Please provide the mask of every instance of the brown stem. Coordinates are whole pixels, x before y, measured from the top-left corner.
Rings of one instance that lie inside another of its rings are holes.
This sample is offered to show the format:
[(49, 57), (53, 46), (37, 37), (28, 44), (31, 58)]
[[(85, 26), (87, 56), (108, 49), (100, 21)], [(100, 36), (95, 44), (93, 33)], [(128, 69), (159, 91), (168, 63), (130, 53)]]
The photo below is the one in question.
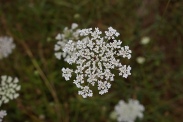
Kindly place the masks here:
[[(58, 122), (62, 122), (63, 120), (63, 112), (61, 115), (61, 105), (60, 105), (58, 97), (56, 91), (53, 86), (48, 79), (44, 73), (36, 60), (33, 55), (30, 49), (26, 43), (24, 41), (17, 37), (13, 36), (13, 35), (10, 31), (6, 29), (7, 27), (6, 19), (5, 18), (3, 14), (1, 17), (4, 27), (9, 35), (10, 35), (18, 41), (19, 41), (19, 42), (23, 47), (25, 50), (27, 54), (30, 58), (32, 63), (38, 72), (40, 76), (44, 82), (46, 86), (50, 92), (55, 102), (55, 107), (56, 113), (58, 117)], [(17, 30), (21, 32), (21, 28), (17, 26)]]

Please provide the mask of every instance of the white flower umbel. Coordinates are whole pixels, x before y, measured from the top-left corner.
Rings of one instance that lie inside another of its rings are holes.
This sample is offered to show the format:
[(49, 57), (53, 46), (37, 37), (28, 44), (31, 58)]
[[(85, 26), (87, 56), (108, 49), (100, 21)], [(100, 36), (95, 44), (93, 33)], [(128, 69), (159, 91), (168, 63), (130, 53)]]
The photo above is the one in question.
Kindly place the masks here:
[(4, 36), (6, 37), (0, 37), (0, 59), (5, 58), (10, 54), (11, 54), (13, 49), (15, 48), (15, 44), (13, 42), (13, 38), (9, 37)]
[(7, 114), (5, 110), (0, 110), (0, 122), (2, 122), (2, 120)]
[(62, 76), (67, 80), (69, 80), (74, 73), (76, 74), (76, 78), (73, 83), (79, 88), (82, 90), (77, 93), (83, 96), (84, 98), (93, 96), (93, 93), (89, 86), (94, 86), (96, 83), (98, 86), (99, 94), (103, 94), (108, 92), (108, 90), (111, 86), (111, 85), (110, 81), (114, 81), (114, 76), (115, 76), (112, 72), (113, 69), (118, 70), (121, 72), (118, 74), (125, 78), (132, 74), (130, 72), (131, 68), (130, 66), (122, 65), (120, 59), (125, 58), (131, 59), (131, 51), (128, 46), (122, 47), (121, 48), (122, 41), (116, 39), (119, 35), (119, 34), (116, 30), (111, 27), (109, 27), (107, 32), (106, 30), (104, 35), (97, 27), (93, 31), (92, 28), (80, 30), (80, 34), (81, 40), (78, 40), (77, 43), (72, 40), (69, 40), (67, 44), (65, 46), (63, 50), (63, 52), (68, 54), (72, 54), (71, 56), (65, 59), (70, 65), (75, 64), (76, 68), (76, 69), (63, 68), (62, 70), (63, 74)]
[(55, 55), (57, 59), (61, 59), (62, 56), (66, 61), (72, 54), (73, 53), (67, 53), (62, 51), (65, 46), (66, 43), (70, 40), (77, 41), (79, 38), (79, 32), (78, 25), (75, 23), (72, 24), (70, 29), (67, 27), (65, 27), (62, 34), (58, 33), (60, 34), (57, 34), (56, 39), (57, 40), (59, 41), (55, 44), (54, 51), (55, 49)]
[(138, 100), (130, 99), (129, 100), (127, 104), (125, 101), (121, 100), (119, 102), (115, 107), (115, 109), (113, 113), (116, 117), (118, 121), (119, 122), (136, 122), (134, 121), (138, 118), (142, 119), (143, 117), (143, 111), (145, 110), (144, 106), (140, 104)]
[(2, 103), (8, 103), (10, 99), (11, 100), (16, 98), (20, 95), (16, 92), (19, 91), (21, 87), (20, 88), (20, 84), (19, 86), (18, 83), (19, 82), (18, 78), (13, 78), (15, 79), (11, 78), (13, 77), (7, 76), (3, 75), (5, 76), (1, 76), (0, 91), (0, 105), (1, 107)]

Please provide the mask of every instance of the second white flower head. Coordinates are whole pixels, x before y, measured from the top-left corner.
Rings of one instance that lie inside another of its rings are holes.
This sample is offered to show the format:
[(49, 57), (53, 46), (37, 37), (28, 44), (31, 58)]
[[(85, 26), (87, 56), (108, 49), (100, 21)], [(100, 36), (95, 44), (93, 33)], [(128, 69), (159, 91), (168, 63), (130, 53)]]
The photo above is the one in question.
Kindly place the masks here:
[(145, 110), (144, 106), (140, 104), (138, 100), (130, 99), (129, 100), (127, 104), (125, 101), (121, 100), (119, 102), (115, 107), (115, 110), (114, 111), (117, 118), (118, 122), (135, 122), (136, 118), (143, 118), (143, 111)]
[(13, 38), (5, 36), (6, 37), (0, 37), (0, 59), (5, 58), (10, 54), (11, 54), (13, 49), (15, 48), (15, 44), (13, 42)]

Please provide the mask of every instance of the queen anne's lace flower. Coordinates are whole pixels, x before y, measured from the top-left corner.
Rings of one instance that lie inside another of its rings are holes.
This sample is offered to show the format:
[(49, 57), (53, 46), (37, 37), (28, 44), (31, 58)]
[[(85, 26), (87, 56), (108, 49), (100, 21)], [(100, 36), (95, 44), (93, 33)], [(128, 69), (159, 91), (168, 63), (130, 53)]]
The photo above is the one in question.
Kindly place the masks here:
[(0, 91), (0, 107), (2, 103), (8, 103), (10, 99), (11, 100), (16, 98), (20, 95), (16, 92), (19, 91), (21, 87), (19, 86), (21, 85), (16, 84), (19, 82), (18, 78), (14, 78), (14, 80), (12, 77), (8, 76), (1, 76)]
[(73, 53), (67, 53), (62, 51), (62, 50), (65, 46), (65, 44), (69, 41), (67, 40), (71, 40), (75, 41), (79, 39), (79, 32), (78, 25), (75, 23), (74, 22), (71, 26), (71, 29), (68, 29), (68, 27), (65, 27), (62, 34), (58, 33), (60, 34), (57, 34), (56, 39), (57, 40), (59, 41), (55, 44), (54, 51), (55, 49), (55, 55), (57, 59), (61, 59), (62, 56), (66, 61), (72, 54)]
[(0, 59), (1, 59), (8, 56), (10, 53), (11, 55), (12, 50), (15, 48), (15, 44), (13, 42), (13, 38), (9, 37), (5, 37), (7, 36), (3, 37), (0, 37)]
[(115, 109), (113, 113), (116, 117), (118, 121), (119, 122), (135, 122), (136, 118), (143, 118), (143, 111), (145, 110), (144, 106), (140, 104), (138, 100), (129, 99), (128, 103), (124, 102), (126, 101), (120, 100), (119, 102), (115, 107)]
[(2, 120), (7, 114), (5, 110), (1, 110), (0, 113), (0, 122), (2, 122)]
[(96, 83), (98, 86), (99, 94), (103, 94), (108, 92), (108, 90), (111, 86), (110, 82), (108, 81), (114, 81), (114, 76), (115, 76), (112, 72), (113, 69), (117, 69), (121, 72), (118, 74), (125, 78), (132, 74), (130, 72), (131, 68), (130, 66), (122, 65), (120, 59), (121, 57), (130, 59), (131, 57), (131, 51), (128, 46), (122, 47), (121, 48), (122, 41), (114, 39), (119, 36), (119, 34), (116, 30), (109, 26), (108, 31), (105, 31), (105, 35), (103, 35), (101, 31), (97, 28), (96, 27), (93, 31), (92, 28), (87, 29), (83, 29), (79, 31), (80, 36), (80, 40), (76, 42), (70, 39), (63, 49), (64, 54), (72, 54), (71, 56), (66, 58), (65, 61), (72, 65), (72, 64), (76, 64), (76, 69), (63, 68), (62, 70), (63, 74), (62, 75), (66, 80), (70, 79), (73, 73), (77, 74), (76, 75), (76, 78), (73, 83), (79, 88), (82, 90), (77, 93), (79, 94), (86, 98), (87, 96), (92, 97), (93, 93), (89, 86), (90, 85), (94, 86)]

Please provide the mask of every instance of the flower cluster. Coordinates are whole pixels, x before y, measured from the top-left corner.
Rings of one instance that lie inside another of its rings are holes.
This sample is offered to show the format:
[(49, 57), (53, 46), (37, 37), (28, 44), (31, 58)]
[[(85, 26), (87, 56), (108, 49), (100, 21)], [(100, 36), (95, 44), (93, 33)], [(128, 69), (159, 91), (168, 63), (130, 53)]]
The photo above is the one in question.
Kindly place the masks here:
[(7, 114), (5, 110), (1, 110), (0, 113), (0, 122), (2, 122), (2, 120)]
[(16, 98), (20, 95), (16, 92), (19, 91), (21, 87), (19, 86), (21, 85), (16, 84), (19, 82), (18, 78), (14, 78), (14, 80), (12, 77), (8, 76), (3, 75), (5, 76), (1, 76), (0, 91), (0, 105), (1, 107), (2, 103), (8, 103), (10, 99), (11, 100)]
[(107, 31), (106, 30), (104, 35), (97, 27), (93, 31), (92, 28), (87, 29), (83, 29), (79, 31), (80, 40), (76, 42), (71, 39), (65, 45), (63, 49), (64, 54), (73, 54), (71, 55), (64, 60), (71, 65), (76, 63), (76, 69), (62, 68), (63, 75), (62, 73), (62, 75), (65, 79), (66, 80), (70, 80), (71, 76), (75, 73), (76, 74), (76, 78), (73, 83), (79, 88), (81, 89), (78, 93), (78, 94), (83, 96), (84, 98), (93, 96), (93, 93), (89, 86), (89, 85), (93, 86), (97, 84), (99, 92), (101, 95), (108, 92), (108, 90), (111, 86), (111, 83), (108, 81), (114, 81), (114, 76), (115, 76), (112, 72), (113, 69), (119, 70), (119, 75), (125, 78), (132, 74), (130, 73), (131, 67), (126, 65), (122, 65), (120, 59), (123, 58), (121, 57), (130, 59), (131, 57), (131, 51), (128, 46), (121, 47), (122, 41), (115, 38), (119, 36), (119, 34), (116, 30), (111, 27), (109, 27)]
[(55, 55), (57, 59), (61, 59), (62, 56), (66, 61), (69, 57), (70, 59), (70, 57), (72, 54), (64, 52), (62, 50), (65, 46), (68, 41), (69, 39), (70, 41), (70, 39), (75, 41), (79, 39), (79, 32), (78, 25), (75, 23), (74, 22), (71, 26), (71, 29), (70, 29), (67, 27), (65, 27), (62, 34), (58, 33), (60, 34), (57, 34), (56, 39), (57, 40), (59, 41), (55, 44), (54, 51), (55, 49)]
[(140, 104), (138, 100), (129, 99), (128, 103), (124, 102), (126, 101), (120, 100), (119, 102), (115, 107), (115, 109), (113, 113), (111, 114), (113, 114), (113, 118), (117, 118), (118, 122), (133, 122), (137, 119), (135, 118), (143, 118), (143, 111), (145, 110), (144, 106)]
[(13, 42), (13, 38), (9, 37), (5, 37), (7, 36), (3, 37), (0, 37), (0, 59), (1, 59), (8, 56), (12, 51), (15, 47), (15, 44)]

